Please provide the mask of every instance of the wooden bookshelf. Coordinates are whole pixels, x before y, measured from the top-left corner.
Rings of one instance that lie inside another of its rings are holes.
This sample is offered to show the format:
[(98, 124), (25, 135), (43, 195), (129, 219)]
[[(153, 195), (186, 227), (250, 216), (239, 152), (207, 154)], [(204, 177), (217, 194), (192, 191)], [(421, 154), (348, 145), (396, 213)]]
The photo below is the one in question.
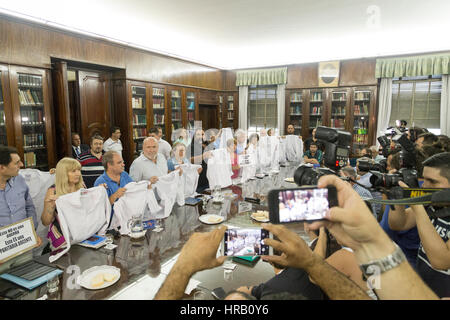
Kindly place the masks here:
[(13, 110), (14, 126), (16, 141), (16, 145), (26, 168), (38, 168), (42, 170), (47, 170), (56, 165), (56, 156), (54, 150), (54, 142), (55, 136), (49, 94), (49, 75), (47, 70), (14, 66), (10, 66), (10, 84)]
[(302, 135), (302, 130), (304, 126), (303, 121), (305, 112), (304, 107), (305, 106), (304, 99), (304, 95), (302, 90), (295, 90), (289, 91), (286, 95), (286, 104), (288, 107), (286, 114), (286, 126), (285, 131), (289, 124), (294, 124), (294, 134), (298, 135)]
[(351, 149), (352, 153), (351, 156), (355, 156), (359, 154), (362, 148), (375, 144), (376, 136), (376, 86), (370, 86), (368, 87), (346, 87), (315, 89), (290, 89), (286, 90), (286, 126), (290, 123), (294, 123), (295, 134), (301, 134), (303, 139), (307, 139), (311, 134), (312, 130), (318, 125), (322, 125), (335, 128), (344, 131), (350, 132), (353, 137)]

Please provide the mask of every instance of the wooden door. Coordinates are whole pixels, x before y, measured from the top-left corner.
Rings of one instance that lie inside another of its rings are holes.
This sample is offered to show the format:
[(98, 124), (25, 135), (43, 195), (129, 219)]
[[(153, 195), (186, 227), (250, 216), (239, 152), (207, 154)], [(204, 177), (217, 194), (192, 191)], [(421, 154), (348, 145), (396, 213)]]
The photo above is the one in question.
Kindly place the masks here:
[(8, 66), (4, 65), (0, 65), (0, 145), (2, 144), (11, 146), (15, 146), (15, 141), (14, 128), (13, 121), (14, 121), (12, 108), (11, 103), (10, 95), (9, 78), (9, 71)]
[[(82, 140), (89, 143), (91, 135), (99, 134), (106, 140), (109, 136), (110, 125), (111, 121), (110, 112), (110, 95), (111, 75), (110, 73), (102, 72), (85, 71), (79, 70), (79, 77), (80, 99), (81, 127)], [(126, 113), (127, 109), (122, 111)]]
[(199, 105), (199, 118), (201, 122), (202, 120), (202, 126), (203, 130), (211, 129), (212, 128), (216, 129), (219, 128), (218, 125), (217, 121), (218, 117), (217, 112), (217, 106), (215, 105)]
[(53, 66), (52, 75), (54, 94), (54, 102), (56, 138), (56, 145), (59, 146), (56, 150), (58, 159), (65, 157), (72, 157), (71, 138), (71, 134), (72, 130), (71, 125), (70, 113), (69, 92), (67, 74), (67, 62), (56, 62)]

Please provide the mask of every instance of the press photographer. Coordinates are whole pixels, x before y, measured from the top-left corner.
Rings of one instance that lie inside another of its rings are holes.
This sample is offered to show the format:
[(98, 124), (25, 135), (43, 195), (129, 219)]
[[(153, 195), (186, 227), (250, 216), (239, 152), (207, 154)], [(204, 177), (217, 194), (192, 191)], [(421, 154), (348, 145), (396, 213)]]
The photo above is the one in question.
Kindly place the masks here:
[[(421, 243), (418, 253), (417, 266), (417, 271), (427, 285), (440, 297), (450, 296), (450, 243), (449, 239), (450, 231), (450, 215), (439, 218), (432, 217), (439, 212), (450, 210), (448, 207), (436, 208), (432, 206), (415, 205), (407, 209), (403, 206), (396, 205), (395, 210), (391, 210), (389, 214), (389, 225), (391, 229), (397, 231), (408, 230), (416, 226), (418, 230)], [(450, 153), (446, 152), (434, 155), (423, 162), (423, 174), (424, 182), (421, 188), (450, 188)], [(402, 182), (398, 184), (405, 188), (409, 186)]]

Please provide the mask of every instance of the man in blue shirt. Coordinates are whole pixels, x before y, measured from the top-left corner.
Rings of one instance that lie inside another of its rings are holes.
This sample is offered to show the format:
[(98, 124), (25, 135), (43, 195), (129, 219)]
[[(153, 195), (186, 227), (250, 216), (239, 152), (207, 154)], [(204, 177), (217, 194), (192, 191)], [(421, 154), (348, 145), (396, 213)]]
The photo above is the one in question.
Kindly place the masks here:
[(37, 228), (38, 224), (35, 207), (31, 198), (28, 187), (24, 178), (18, 174), (20, 169), (23, 165), (16, 149), (11, 147), (0, 146), (0, 228), (28, 218), (32, 217), (35, 229)]
[(120, 154), (114, 151), (107, 151), (103, 156), (102, 162), (105, 169), (105, 171), (102, 175), (97, 178), (94, 184), (95, 187), (101, 185), (106, 185), (106, 188), (110, 203), (113, 205), (118, 199), (124, 195), (126, 191), (125, 187), (128, 183), (133, 182), (132, 178), (124, 170), (125, 164)]

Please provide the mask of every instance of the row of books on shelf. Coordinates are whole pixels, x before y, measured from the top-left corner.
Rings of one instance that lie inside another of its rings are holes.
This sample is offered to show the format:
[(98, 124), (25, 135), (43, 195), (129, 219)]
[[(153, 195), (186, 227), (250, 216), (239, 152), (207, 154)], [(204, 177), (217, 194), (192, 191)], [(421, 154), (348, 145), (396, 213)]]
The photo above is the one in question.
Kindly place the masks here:
[(314, 128), (322, 125), (322, 119), (315, 119), (315, 121), (310, 121), (310, 128)]
[(0, 144), (5, 145), (5, 146), (8, 145), (7, 138), (6, 134), (0, 134)]
[(179, 100), (174, 99), (173, 101), (172, 99), (172, 108), (181, 108), (181, 101)]
[(158, 103), (154, 103), (153, 105), (153, 109), (157, 109), (164, 110), (164, 104)]
[(230, 101), (234, 101), (234, 97), (232, 96), (228, 96), (227, 100)]
[(180, 93), (179, 91), (172, 91), (172, 93), (171, 97), (174, 98), (181, 98)]
[(353, 143), (364, 144), (368, 144), (368, 135), (366, 134), (354, 134), (353, 137)]
[(182, 119), (182, 115), (181, 111), (172, 111), (172, 120), (180, 120)]
[(335, 93), (334, 91), (332, 100), (335, 101), (346, 101), (346, 93)]
[(311, 97), (311, 100), (312, 102), (317, 101), (319, 102), (322, 101), (322, 93), (320, 92), (314, 92)]
[(25, 167), (31, 167), (36, 166), (36, 154), (33, 152), (28, 152), (24, 153), (24, 163)]
[(234, 110), (234, 103), (229, 103), (228, 108), (228, 110)]
[(38, 87), (42, 86), (42, 79), (40, 76), (36, 76), (30, 75), (19, 74), (19, 78), (18, 83), (19, 86), (27, 86)]
[(31, 148), (40, 147), (44, 147), (45, 143), (44, 138), (44, 134), (42, 133), (35, 133), (31, 134), (26, 134), (22, 137), (24, 137), (24, 148)]
[(332, 127), (337, 128), (344, 128), (345, 126), (345, 119), (341, 118), (335, 119), (336, 118), (331, 118), (331, 123)]
[(292, 93), (291, 96), (290, 101), (291, 103), (295, 103), (302, 102), (302, 94), (300, 93)]
[(187, 93), (186, 95), (186, 99), (189, 100), (194, 100), (195, 98), (195, 93), (189, 92), (191, 93)]
[(302, 107), (300, 106), (291, 106), (290, 109), (290, 113), (293, 114), (301, 114), (302, 112)]
[(230, 120), (234, 120), (234, 112), (230, 111), (228, 112), (227, 113), (227, 119)]
[(144, 100), (143, 97), (132, 97), (132, 108), (144, 108), (144, 102), (143, 104)]
[(153, 88), (153, 96), (164, 96), (164, 89), (162, 88)]
[(39, 124), (43, 124), (44, 118), (43, 110), (30, 110), (26, 111), (22, 110), (21, 113), (22, 124), (29, 125)]
[(193, 112), (188, 112), (187, 115), (187, 120), (190, 121), (194, 121), (195, 119), (195, 113)]
[(5, 112), (2, 110), (0, 110), (0, 125), (3, 126), (5, 125)]
[(370, 92), (355, 92), (354, 97), (355, 100), (369, 100), (370, 98)]
[(42, 92), (40, 91), (33, 90), (29, 89), (23, 90), (24, 89), (19, 89), (19, 100), (21, 105), (34, 105), (41, 104), (43, 100), (42, 97)]
[(134, 114), (133, 117), (133, 125), (146, 125), (146, 115), (144, 114)]
[(361, 104), (363, 105), (354, 105), (354, 115), (368, 115), (368, 104), (366, 103)]
[(354, 129), (366, 129), (366, 131), (369, 125), (368, 120), (355, 119), (354, 122)]
[(310, 110), (310, 114), (317, 115), (317, 114), (321, 114), (322, 110), (322, 107), (320, 107), (314, 106), (316, 107), (312, 107)]
[(346, 111), (346, 107), (344, 106), (334, 106), (332, 109), (332, 115), (345, 115)]
[(141, 138), (142, 137), (146, 137), (147, 135), (147, 129), (145, 128), (134, 128), (133, 131), (133, 139)]
[(135, 95), (145, 95), (146, 91), (146, 88), (144, 87), (139, 87), (133, 86), (132, 89), (132, 94)]
[(154, 124), (164, 124), (164, 114), (155, 114), (154, 117)]
[(195, 108), (195, 102), (193, 101), (189, 101), (187, 109), (192, 110), (196, 109)]

